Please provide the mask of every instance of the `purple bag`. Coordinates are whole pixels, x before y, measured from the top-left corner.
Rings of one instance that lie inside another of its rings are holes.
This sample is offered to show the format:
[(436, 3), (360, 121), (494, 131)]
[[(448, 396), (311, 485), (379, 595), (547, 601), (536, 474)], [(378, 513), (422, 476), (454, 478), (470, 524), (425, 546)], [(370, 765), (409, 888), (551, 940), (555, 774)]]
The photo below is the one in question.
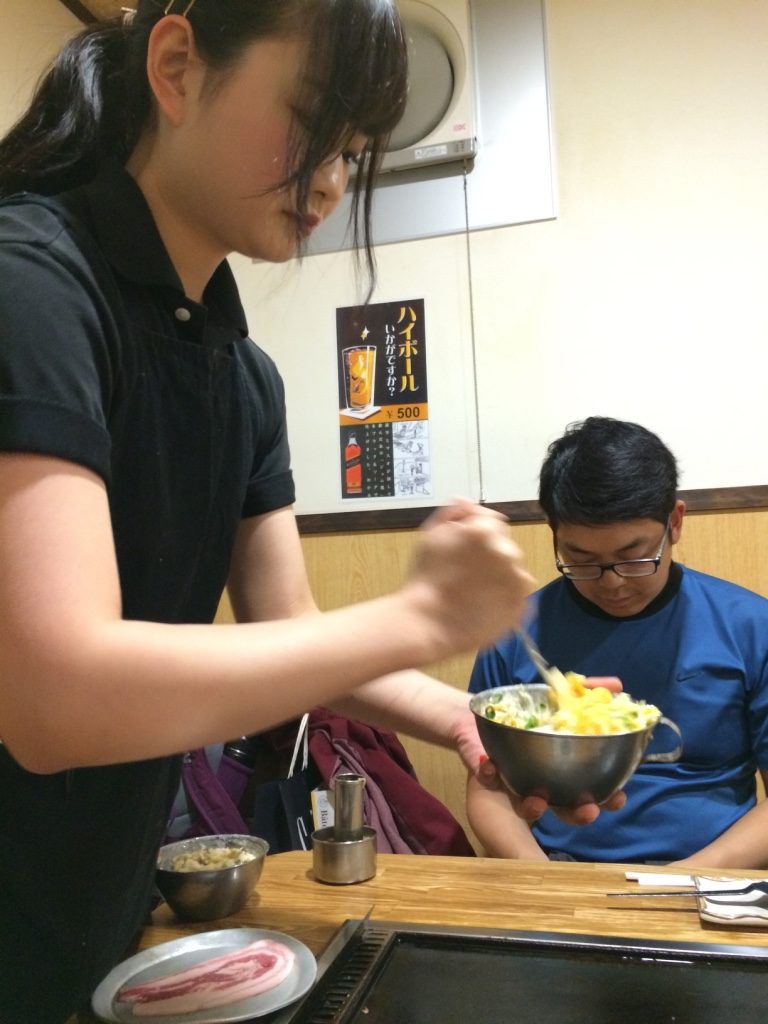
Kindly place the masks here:
[[(181, 781), (173, 806), (166, 833), (166, 842), (206, 835), (229, 834), (257, 834), (269, 842), (271, 852), (294, 849), (307, 849), (312, 828), (307, 727), (309, 715), (305, 714), (299, 724), (287, 777), (265, 782), (256, 787), (248, 813), (244, 815), (241, 809), (243, 799), (254, 771), (256, 746), (261, 742), (259, 737), (244, 737), (226, 744), (212, 745), (186, 753), (182, 762)], [(300, 751), (303, 751), (302, 764), (298, 764)]]
[(247, 749), (247, 737), (233, 743), (216, 745), (194, 750), (184, 755), (181, 783), (172, 809), (166, 836), (166, 842), (202, 835), (228, 834), (248, 834), (250, 830), (240, 810), (239, 805), (253, 771), (252, 763), (248, 764)]

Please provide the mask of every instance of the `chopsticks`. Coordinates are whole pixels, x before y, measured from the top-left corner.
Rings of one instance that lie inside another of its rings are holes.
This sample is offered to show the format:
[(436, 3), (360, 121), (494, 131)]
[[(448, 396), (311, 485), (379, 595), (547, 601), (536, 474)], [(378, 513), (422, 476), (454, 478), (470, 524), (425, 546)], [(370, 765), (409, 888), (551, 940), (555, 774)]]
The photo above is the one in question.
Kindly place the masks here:
[(740, 888), (683, 890), (673, 891), (657, 891), (647, 892), (639, 891), (606, 893), (610, 897), (647, 897), (688, 896), (706, 897), (713, 896), (742, 896), (757, 892), (768, 894), (768, 880), (753, 882)]

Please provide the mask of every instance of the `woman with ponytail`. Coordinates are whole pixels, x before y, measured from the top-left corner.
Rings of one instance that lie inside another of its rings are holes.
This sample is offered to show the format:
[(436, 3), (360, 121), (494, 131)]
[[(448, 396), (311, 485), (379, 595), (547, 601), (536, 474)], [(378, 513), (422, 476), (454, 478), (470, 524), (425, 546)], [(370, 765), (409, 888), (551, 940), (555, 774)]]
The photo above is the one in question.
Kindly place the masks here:
[[(87, 1004), (94, 987), (124, 954), (150, 906), (156, 853), (178, 783), (179, 752), (265, 729), (321, 704), (458, 749), (472, 769), (482, 754), (464, 696), (412, 668), (485, 645), (517, 623), (530, 582), (500, 516), (464, 501), (438, 512), (424, 528), (410, 573), (396, 594), (320, 615), (311, 598), (295, 522), (282, 384), (273, 362), (250, 340), (227, 254), (280, 262), (299, 255), (308, 236), (337, 207), (354, 163), (354, 224), (371, 273), (370, 190), (382, 149), (405, 104), (405, 38), (392, 0), (141, 0), (131, 19), (87, 28), (64, 48), (23, 116), (0, 144), (0, 788), (0, 1020), (5, 1024), (60, 1024)], [(228, 586), (237, 624), (211, 625), (224, 587)]]

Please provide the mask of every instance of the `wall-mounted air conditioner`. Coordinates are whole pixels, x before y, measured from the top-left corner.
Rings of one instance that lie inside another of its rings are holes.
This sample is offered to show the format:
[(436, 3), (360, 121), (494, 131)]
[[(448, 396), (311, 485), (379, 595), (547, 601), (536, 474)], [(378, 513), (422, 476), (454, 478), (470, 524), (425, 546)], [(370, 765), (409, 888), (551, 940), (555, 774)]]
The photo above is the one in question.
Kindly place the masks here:
[(421, 0), (397, 0), (407, 33), (409, 54), (409, 95), (403, 119), (393, 132), (381, 169), (387, 171), (471, 158), (477, 151), (474, 72), (469, 0), (434, 0), (433, 4)]

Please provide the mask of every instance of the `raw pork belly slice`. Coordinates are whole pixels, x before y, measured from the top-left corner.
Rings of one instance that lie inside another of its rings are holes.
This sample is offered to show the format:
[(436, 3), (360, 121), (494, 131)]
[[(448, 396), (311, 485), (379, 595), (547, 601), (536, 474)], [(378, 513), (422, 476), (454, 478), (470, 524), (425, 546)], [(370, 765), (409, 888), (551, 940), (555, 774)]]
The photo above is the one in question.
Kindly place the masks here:
[(118, 1001), (131, 1004), (134, 1016), (157, 1016), (186, 1013), (227, 1004), (260, 994), (276, 986), (288, 976), (294, 964), (294, 953), (282, 943), (264, 939), (234, 951), (147, 983), (121, 989), (117, 995)]

